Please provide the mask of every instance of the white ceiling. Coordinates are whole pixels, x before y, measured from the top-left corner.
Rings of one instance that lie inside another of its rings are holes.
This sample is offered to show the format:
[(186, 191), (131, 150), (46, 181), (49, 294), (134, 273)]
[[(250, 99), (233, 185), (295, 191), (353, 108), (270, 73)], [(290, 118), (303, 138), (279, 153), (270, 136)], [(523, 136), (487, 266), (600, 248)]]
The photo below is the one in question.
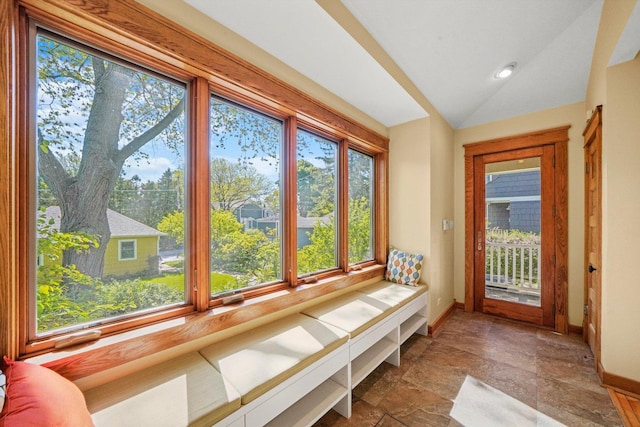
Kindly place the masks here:
[[(603, 0), (342, 0), (343, 4), (401, 69), (409, 79), (454, 128), (463, 128), (580, 101), (585, 97), (594, 46)], [(185, 1), (342, 98), (386, 126), (390, 126), (427, 116), (426, 109), (372, 56), (329, 13), (313, 0), (185, 0)], [(633, 58), (640, 48), (640, 6), (637, 5), (613, 58), (614, 63)], [(515, 60), (518, 64), (513, 75), (502, 82), (492, 77), (499, 68)]]

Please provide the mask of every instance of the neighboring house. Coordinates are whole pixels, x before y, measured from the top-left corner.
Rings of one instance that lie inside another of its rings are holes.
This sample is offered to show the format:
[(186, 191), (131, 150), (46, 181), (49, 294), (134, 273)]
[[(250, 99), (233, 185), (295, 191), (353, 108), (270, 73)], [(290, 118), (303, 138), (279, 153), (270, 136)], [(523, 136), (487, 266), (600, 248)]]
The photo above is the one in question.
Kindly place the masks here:
[(514, 229), (529, 232), (540, 233), (540, 169), (528, 171), (488, 175), (485, 193), (488, 223), (486, 227), (504, 230)]
[[(330, 225), (332, 221), (330, 215), (320, 217), (305, 217), (297, 216), (297, 245), (298, 249), (311, 244), (310, 236), (313, 232), (313, 229), (316, 223), (320, 222), (326, 225)], [(275, 236), (280, 236), (279, 223), (279, 216), (270, 216), (272, 217), (267, 217), (256, 220), (257, 228), (269, 236), (270, 230), (277, 230)]]
[[(140, 273), (158, 273), (159, 238), (166, 234), (112, 210), (108, 209), (107, 214), (111, 236), (106, 249), (103, 273), (103, 277), (114, 276), (128, 276)], [(60, 223), (60, 207), (52, 206), (45, 209), (45, 219), (54, 218), (54, 228), (59, 229)]]
[(245, 229), (256, 228), (256, 220), (273, 215), (271, 211), (265, 207), (259, 205), (258, 203), (248, 202), (235, 209), (234, 213), (239, 222), (244, 223)]
[[(273, 216), (273, 212), (266, 207), (252, 201), (241, 202), (239, 201), (231, 204), (235, 205), (239, 204), (241, 205), (233, 210), (234, 215), (239, 222), (243, 224), (245, 230), (258, 228), (256, 220), (267, 217)], [(217, 202), (212, 202), (212, 209), (221, 209), (221, 204)]]

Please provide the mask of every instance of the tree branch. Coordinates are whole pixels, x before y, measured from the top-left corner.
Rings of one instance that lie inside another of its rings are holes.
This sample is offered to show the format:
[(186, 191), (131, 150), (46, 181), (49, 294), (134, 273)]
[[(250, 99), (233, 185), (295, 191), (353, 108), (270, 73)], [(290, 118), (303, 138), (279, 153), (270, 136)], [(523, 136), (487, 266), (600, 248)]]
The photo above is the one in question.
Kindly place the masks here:
[(44, 149), (42, 148), (45, 143), (44, 138), (40, 130), (38, 130), (38, 168), (45, 181), (55, 195), (57, 200), (62, 200), (62, 196), (64, 192), (64, 188), (71, 177), (66, 171), (56, 156), (52, 153), (50, 149)]
[(119, 150), (116, 160), (118, 162), (123, 162), (148, 142), (157, 136), (168, 126), (173, 122), (184, 109), (185, 98), (183, 97), (177, 105), (161, 120), (142, 134), (132, 140)]
[[(103, 60), (100, 59), (96, 57), (92, 57), (92, 62), (94, 74), (95, 78), (94, 77), (94, 82), (98, 82), (103, 76), (105, 72), (105, 68)], [(97, 88), (97, 83), (96, 86)]]

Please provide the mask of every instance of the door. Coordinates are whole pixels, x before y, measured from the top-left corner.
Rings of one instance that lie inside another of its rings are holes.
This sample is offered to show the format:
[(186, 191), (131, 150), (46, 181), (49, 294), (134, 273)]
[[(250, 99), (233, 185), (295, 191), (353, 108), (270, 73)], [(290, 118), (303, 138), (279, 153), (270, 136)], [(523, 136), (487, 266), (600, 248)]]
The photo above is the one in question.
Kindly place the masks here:
[(555, 187), (554, 178), (554, 145), (546, 145), (524, 149), (506, 151), (475, 156), (474, 174), (475, 198), (474, 202), (475, 230), (474, 264), (475, 310), (549, 327), (555, 327), (554, 305), (555, 301), (555, 237), (554, 214)]
[(584, 134), (585, 144), (584, 148), (585, 162), (585, 298), (585, 314), (583, 322), (583, 329), (584, 337), (593, 352), (596, 364), (600, 361), (600, 318), (601, 296), (601, 275), (600, 271), (601, 261), (601, 153), (602, 146), (601, 137), (601, 107), (598, 107), (586, 128)]

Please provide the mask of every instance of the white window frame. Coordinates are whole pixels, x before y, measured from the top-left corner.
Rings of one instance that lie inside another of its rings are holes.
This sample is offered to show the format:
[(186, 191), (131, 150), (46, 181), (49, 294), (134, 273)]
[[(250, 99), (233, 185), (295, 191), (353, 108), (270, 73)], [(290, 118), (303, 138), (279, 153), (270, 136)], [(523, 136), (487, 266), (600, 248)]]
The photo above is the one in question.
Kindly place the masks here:
[[(118, 243), (118, 261), (129, 261), (136, 260), (137, 258), (137, 239), (129, 239), (125, 240), (119, 240)], [(129, 243), (132, 242), (133, 244), (133, 251), (134, 253), (132, 258), (123, 258), (122, 255), (122, 244), (125, 243)]]

